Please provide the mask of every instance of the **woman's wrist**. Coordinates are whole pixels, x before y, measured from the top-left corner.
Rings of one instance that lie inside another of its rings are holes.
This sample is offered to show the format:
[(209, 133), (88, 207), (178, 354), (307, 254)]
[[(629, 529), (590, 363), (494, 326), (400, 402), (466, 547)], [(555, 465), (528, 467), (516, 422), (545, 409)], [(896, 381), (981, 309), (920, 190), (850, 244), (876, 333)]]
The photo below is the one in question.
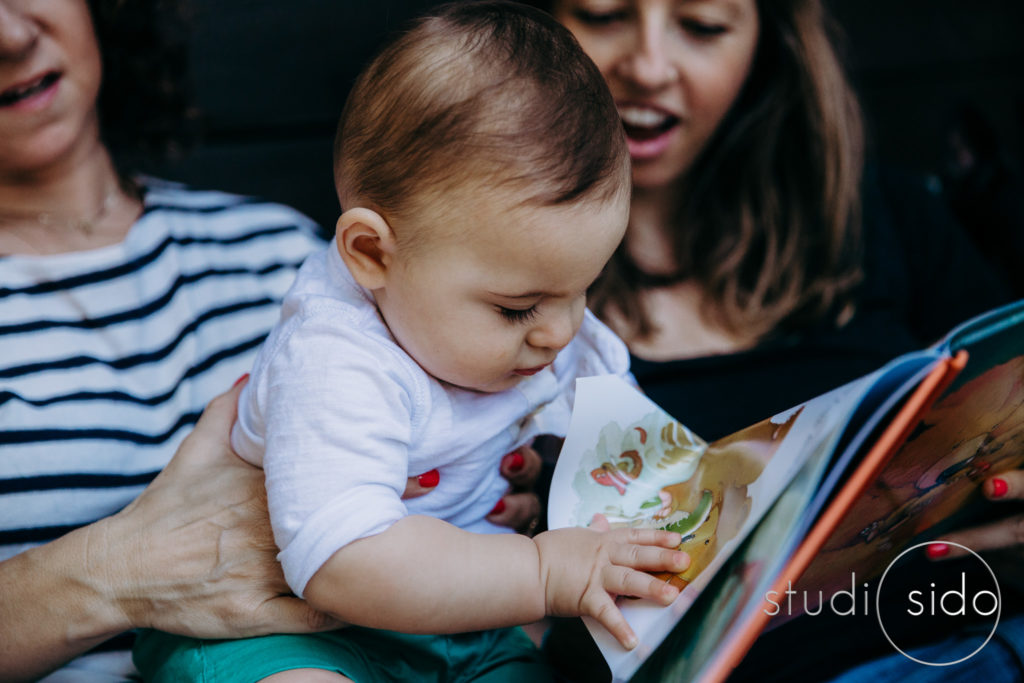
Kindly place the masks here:
[(4, 662), (4, 680), (35, 680), (134, 625), (122, 609), (118, 597), (120, 590), (117, 568), (112, 566), (103, 536), (110, 533), (102, 522), (77, 529), (49, 543), (28, 550), (0, 563), (0, 586), (18, 586), (18, 591), (4, 591), (0, 604), (0, 624), (4, 624), (4, 638), (0, 638), (0, 661)]
[(111, 636), (136, 628), (145, 628), (150, 622), (146, 616), (146, 602), (138, 590), (139, 582), (135, 581), (139, 571), (137, 567), (132, 567), (133, 560), (143, 556), (146, 551), (140, 545), (138, 529), (131, 526), (129, 510), (124, 510), (116, 515), (98, 521), (82, 529), (86, 534), (83, 561), (82, 590), (96, 610), (95, 622), (89, 627), (95, 631)]
[(84, 639), (101, 641), (133, 628), (145, 625), (129, 609), (133, 602), (128, 565), (131, 555), (124, 546), (127, 530), (120, 530), (114, 518), (106, 518), (69, 534), (68, 540), (73, 540), (78, 547), (79, 559), (70, 563), (68, 575), (69, 585), (78, 601), (77, 612), (81, 618), (68, 620), (69, 638), (73, 640)]

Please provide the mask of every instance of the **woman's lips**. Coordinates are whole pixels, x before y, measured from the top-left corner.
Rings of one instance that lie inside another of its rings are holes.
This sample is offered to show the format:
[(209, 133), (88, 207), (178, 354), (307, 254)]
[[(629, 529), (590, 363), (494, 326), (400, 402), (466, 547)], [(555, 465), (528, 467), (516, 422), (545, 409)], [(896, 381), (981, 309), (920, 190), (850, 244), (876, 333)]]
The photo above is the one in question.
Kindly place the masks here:
[(52, 71), (14, 85), (0, 92), (0, 109), (23, 111), (35, 111), (46, 107), (56, 95), (61, 77), (60, 73)]
[(618, 109), (624, 128), (631, 157), (635, 160), (646, 160), (660, 156), (671, 145), (673, 138), (679, 131), (680, 118), (660, 108), (646, 105), (619, 103)]

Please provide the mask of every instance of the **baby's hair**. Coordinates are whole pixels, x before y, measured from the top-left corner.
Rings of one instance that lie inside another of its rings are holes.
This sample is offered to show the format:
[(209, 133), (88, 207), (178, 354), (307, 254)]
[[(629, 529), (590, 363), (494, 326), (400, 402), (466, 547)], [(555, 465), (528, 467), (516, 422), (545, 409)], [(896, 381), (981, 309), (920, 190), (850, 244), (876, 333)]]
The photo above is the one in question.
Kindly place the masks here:
[(447, 3), (419, 20), (383, 50), (359, 76), (345, 105), (335, 143), (335, 180), (343, 210), (358, 204), (373, 208), (390, 220), (410, 214), (425, 202), (444, 202), (447, 192), (470, 185), (501, 186), (523, 194), (522, 202), (545, 207), (567, 203), (586, 197), (609, 198), (629, 188), (628, 152), (615, 105), (600, 73), (567, 30), (542, 11), (516, 3), (488, 2)]

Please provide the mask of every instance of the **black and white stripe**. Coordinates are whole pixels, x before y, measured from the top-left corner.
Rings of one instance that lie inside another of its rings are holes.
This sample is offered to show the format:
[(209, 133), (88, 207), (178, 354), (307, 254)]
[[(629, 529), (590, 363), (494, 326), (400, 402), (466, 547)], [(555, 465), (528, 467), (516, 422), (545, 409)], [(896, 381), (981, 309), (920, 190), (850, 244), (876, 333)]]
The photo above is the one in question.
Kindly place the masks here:
[(249, 369), (257, 348), (279, 315), (279, 304), (303, 259), (320, 244), (313, 222), (287, 207), (222, 193), (190, 190), (173, 184), (146, 180), (145, 211), (122, 243), (92, 251), (41, 257), (21, 256), (0, 257), (0, 560), (116, 512), (134, 498), (167, 462), (208, 401)]

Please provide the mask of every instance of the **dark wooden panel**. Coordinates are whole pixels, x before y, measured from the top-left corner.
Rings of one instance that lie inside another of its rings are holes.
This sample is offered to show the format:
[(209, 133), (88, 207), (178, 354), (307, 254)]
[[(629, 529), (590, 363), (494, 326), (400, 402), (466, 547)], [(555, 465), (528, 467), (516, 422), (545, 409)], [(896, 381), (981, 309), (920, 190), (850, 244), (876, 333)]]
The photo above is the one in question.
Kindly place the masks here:
[(319, 131), (325, 124), (333, 127), (352, 81), (386, 35), (430, 4), (425, 0), (380, 0), (373, 2), (342, 0), (292, 0), (286, 3), (273, 0), (220, 0), (203, 2), (194, 12), (194, 30), (190, 48), (198, 97), (212, 136), (248, 129), (265, 133), (279, 127)]
[(879, 69), (883, 71), (908, 66), (935, 67), (966, 62), (996, 62), (1024, 56), (1024, 44), (1021, 40), (1021, 31), (1024, 26), (1024, 4), (1018, 0), (826, 0), (826, 4), (850, 38), (851, 55), (856, 69)]
[(979, 110), (995, 130), (1008, 157), (1024, 162), (1024, 2), (1015, 0), (829, 0), (828, 5), (844, 32), (843, 51), (866, 113), (875, 153), (881, 158), (919, 171), (937, 171), (953, 110), (967, 102)]
[(297, 208), (333, 232), (333, 226), (340, 213), (332, 179), (331, 138), (303, 138), (294, 140), (254, 141), (202, 146), (179, 162), (153, 165), (145, 170), (156, 176), (188, 183), (197, 187), (221, 190), (271, 199)]

